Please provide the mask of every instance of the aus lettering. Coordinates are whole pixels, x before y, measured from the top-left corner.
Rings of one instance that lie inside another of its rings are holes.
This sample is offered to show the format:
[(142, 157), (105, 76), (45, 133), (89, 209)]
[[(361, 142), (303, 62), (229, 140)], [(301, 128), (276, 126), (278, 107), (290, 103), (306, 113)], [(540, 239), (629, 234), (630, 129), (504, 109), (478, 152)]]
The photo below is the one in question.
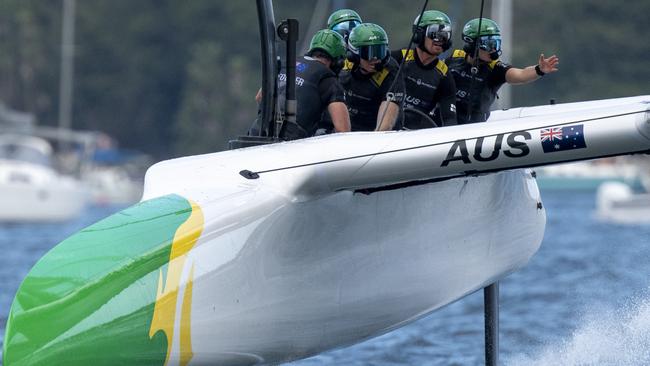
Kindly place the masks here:
[(446, 159), (442, 162), (441, 167), (447, 167), (451, 162), (459, 161), (465, 164), (470, 164), (474, 162), (487, 162), (492, 161), (498, 158), (503, 150), (503, 155), (512, 158), (520, 158), (526, 156), (531, 152), (526, 142), (532, 139), (531, 133), (524, 131), (520, 131), (509, 134), (497, 134), (493, 145), (486, 143), (486, 137), (480, 137), (474, 140), (475, 142), (473, 151), (470, 153), (467, 146), (467, 140), (464, 139), (455, 141), (449, 149)]
[(405, 99), (407, 103), (409, 103), (416, 106), (420, 104), (421, 102), (422, 101), (418, 98), (412, 96), (406, 95)]

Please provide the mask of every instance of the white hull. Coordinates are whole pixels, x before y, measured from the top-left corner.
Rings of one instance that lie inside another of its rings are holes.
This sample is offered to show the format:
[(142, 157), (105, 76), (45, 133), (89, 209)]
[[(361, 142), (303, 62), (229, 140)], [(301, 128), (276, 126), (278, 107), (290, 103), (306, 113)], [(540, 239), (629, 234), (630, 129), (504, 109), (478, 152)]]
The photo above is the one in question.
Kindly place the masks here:
[(84, 182), (88, 187), (90, 191), (90, 200), (93, 205), (122, 205), (133, 204), (139, 201), (142, 196), (143, 190), (143, 182), (134, 180), (129, 177), (126, 172), (118, 168), (96, 168), (84, 173), (82, 177)]
[(0, 222), (52, 222), (65, 221), (78, 216), (85, 205), (86, 199), (84, 191), (75, 185), (63, 185), (37, 186), (18, 184), (0, 183)]
[(46, 141), (32, 136), (0, 135), (0, 222), (53, 222), (69, 220), (79, 215), (84, 207), (87, 199), (85, 189), (81, 182), (71, 177), (59, 174), (50, 164), (51, 148)]
[(650, 224), (650, 193), (634, 193), (628, 185), (618, 182), (608, 182), (601, 185), (597, 192), (597, 208), (596, 215), (598, 219), (608, 222), (622, 224)]
[[(646, 104), (635, 100), (615, 108), (579, 110), (582, 105), (566, 105), (559, 115), (542, 115), (475, 125), (403, 132), (339, 134), (162, 162), (147, 170), (143, 201), (173, 193), (195, 202), (206, 217), (202, 233), (187, 257), (179, 283), (187, 283), (192, 276), (191, 314), (192, 364), (248, 365), (261, 362), (272, 363), (301, 358), (378, 335), (405, 324), (489, 284), (522, 267), (537, 250), (543, 238), (545, 217), (536, 183), (528, 171), (519, 169), (480, 175), (486, 172), (649, 150), (650, 122)], [(583, 134), (583, 146), (564, 151), (546, 151), (543, 134), (550, 128), (575, 128)], [(169, 364), (178, 364), (182, 353), (177, 339), (172, 340)], [(176, 313), (189, 302), (177, 302)], [(185, 286), (180, 286), (178, 298), (184, 296)]]
[[(545, 217), (537, 185), (530, 171), (516, 168), (650, 151), (649, 96), (595, 109), (592, 104), (559, 106), (556, 114), (538, 110), (534, 116), (474, 125), (402, 132), (337, 134), (161, 162), (147, 170), (142, 204), (131, 207), (64, 241), (39, 262), (20, 289), (8, 322), (7, 353), (27, 364), (37, 359), (48, 365), (75, 351), (94, 362), (102, 343), (113, 349), (125, 348), (124, 363), (140, 364), (164, 359), (166, 365), (249, 365), (293, 360), (376, 336), (405, 324), (500, 279), (525, 265), (538, 249), (544, 233)], [(19, 300), (42, 293), (46, 294), (30, 308), (23, 307)], [(131, 339), (141, 339), (129, 351)], [(66, 286), (55, 286), (62, 277)]]
[(251, 364), (261, 361), (271, 363), (304, 357), (384, 333), (454, 301), (524, 266), (540, 245), (545, 227), (545, 211), (536, 207), (540, 199), (536, 184), (528, 171), (519, 170), (472, 178), (463, 178), (368, 194), (344, 191), (312, 201), (292, 202), (278, 195), (244, 190), (213, 201), (199, 195), (192, 197), (201, 206), (206, 217), (219, 218), (205, 224), (204, 233), (187, 259), (195, 268), (192, 308), (193, 364)]

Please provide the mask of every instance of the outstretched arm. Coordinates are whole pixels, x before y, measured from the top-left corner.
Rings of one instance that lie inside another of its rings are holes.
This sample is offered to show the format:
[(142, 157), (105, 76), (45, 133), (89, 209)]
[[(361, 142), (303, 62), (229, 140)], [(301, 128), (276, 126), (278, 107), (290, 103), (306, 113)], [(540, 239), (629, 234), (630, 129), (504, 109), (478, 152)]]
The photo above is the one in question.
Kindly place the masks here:
[(511, 67), (506, 73), (506, 81), (510, 84), (525, 84), (537, 80), (542, 76), (536, 72), (536, 67), (539, 66), (539, 70), (544, 74), (550, 73), (558, 71), (559, 59), (555, 54), (546, 59), (543, 54), (541, 54), (538, 61), (538, 65), (533, 65), (522, 69)]
[(343, 102), (333, 102), (328, 105), (328, 111), (331, 117), (334, 126), (335, 132), (348, 132), (351, 130), (349, 113), (346, 104)]

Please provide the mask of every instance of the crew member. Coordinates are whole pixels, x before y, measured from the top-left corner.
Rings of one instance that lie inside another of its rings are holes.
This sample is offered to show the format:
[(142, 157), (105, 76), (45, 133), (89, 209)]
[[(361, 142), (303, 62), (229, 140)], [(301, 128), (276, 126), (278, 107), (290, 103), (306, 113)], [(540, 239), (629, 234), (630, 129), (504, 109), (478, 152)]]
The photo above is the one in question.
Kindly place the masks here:
[(392, 52), (392, 56), (396, 59), (398, 63), (404, 62), (402, 69), (405, 85), (404, 113), (403, 128), (410, 129), (430, 128), (436, 126), (456, 125), (456, 86), (446, 64), (438, 57), (451, 47), (451, 21), (445, 13), (433, 10), (423, 12), (421, 19), (417, 16), (413, 24), (413, 41), (416, 45), (415, 51), (404, 49)]
[(327, 24), (328, 29), (335, 31), (341, 35), (347, 42), (350, 32), (358, 25), (362, 23), (362, 19), (356, 11), (349, 9), (341, 9), (332, 13), (328, 19)]
[[(339, 72), (343, 66), (346, 49), (343, 37), (333, 30), (320, 30), (312, 38), (308, 52), (296, 62), (296, 98), (297, 102), (296, 123), (285, 121), (280, 132), (280, 138), (284, 140), (291, 140), (314, 136), (322, 116), (326, 109), (331, 117), (334, 132), (345, 132), (350, 131), (350, 120), (345, 101), (344, 91), (337, 77)], [(283, 96), (286, 88), (286, 75), (283, 71), (278, 77), (279, 96)], [(261, 89), (256, 97), (259, 103), (261, 97)], [(284, 107), (282, 100), (279, 104)]]
[(347, 62), (339, 78), (346, 94), (346, 101), (351, 121), (352, 131), (386, 131), (392, 129), (398, 115), (404, 91), (404, 82), (401, 77), (397, 78), (398, 65), (390, 55), (388, 38), (386, 32), (378, 25), (370, 23), (362, 23), (354, 28), (349, 36), (348, 43)]
[[(499, 60), (501, 53), (501, 30), (495, 21), (486, 18), (470, 20), (463, 28), (462, 37), (465, 44), (463, 50), (455, 50), (450, 58), (446, 62), (454, 78), (457, 90), (456, 101), (458, 123), (462, 124), (486, 121), (490, 114), (490, 107), (497, 96), (498, 89), (505, 83), (514, 84), (525, 84), (539, 79), (549, 73), (558, 71), (559, 58), (554, 55), (547, 58), (541, 53), (537, 64), (523, 68), (516, 68)], [(474, 60), (474, 50), (478, 46), (478, 60)]]

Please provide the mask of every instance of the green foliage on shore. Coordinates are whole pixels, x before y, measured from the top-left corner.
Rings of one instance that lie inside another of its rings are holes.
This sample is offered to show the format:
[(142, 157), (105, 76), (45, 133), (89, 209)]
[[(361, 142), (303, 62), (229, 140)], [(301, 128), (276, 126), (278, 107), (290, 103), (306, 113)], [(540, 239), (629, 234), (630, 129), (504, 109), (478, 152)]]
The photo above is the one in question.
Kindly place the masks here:
[[(178, 0), (98, 1), (76, 1), (75, 61), (73, 128), (104, 131), (118, 140), (123, 147), (140, 149), (161, 158), (217, 151), (225, 148), (228, 139), (245, 132), (257, 113), (254, 95), (261, 82), (259, 34), (255, 1)], [(510, 63), (520, 67), (535, 64), (540, 53), (560, 55), (560, 72), (531, 85), (514, 87), (513, 106), (544, 104), (551, 98), (564, 102), (647, 94), (650, 71), (646, 66), (650, 51), (647, 16), (650, 12), (650, 2), (638, 0), (622, 3), (614, 1), (571, 1), (550, 0), (541, 2), (514, 1), (514, 23), (513, 42)], [(11, 108), (34, 113), (41, 125), (57, 125), (61, 43), (62, 1), (2, 0), (0, 4), (0, 100)], [(349, 1), (365, 20), (380, 24), (388, 31), (392, 49), (407, 46), (412, 22), (422, 5), (419, 1), (399, 0)], [(317, 1), (275, 0), (276, 21), (292, 16), (301, 22), (301, 44), (312, 35), (305, 34), (312, 20), (323, 27), (330, 10), (330, 3), (320, 15)], [(433, 4), (450, 15), (454, 24), (454, 47), (462, 47), (459, 30), (467, 20), (478, 17), (479, 1), (442, 1)]]

